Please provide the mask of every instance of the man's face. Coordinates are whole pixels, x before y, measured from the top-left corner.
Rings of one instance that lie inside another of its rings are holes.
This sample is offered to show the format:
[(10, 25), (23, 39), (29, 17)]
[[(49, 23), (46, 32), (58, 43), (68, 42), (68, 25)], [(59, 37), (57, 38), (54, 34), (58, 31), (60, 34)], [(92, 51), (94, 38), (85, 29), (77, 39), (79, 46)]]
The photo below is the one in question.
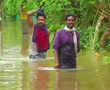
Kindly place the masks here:
[(69, 16), (68, 18), (67, 16), (66, 24), (68, 28), (72, 29), (74, 25), (75, 21), (75, 18), (73, 16)]
[(42, 27), (43, 25), (44, 27), (45, 21), (45, 17), (43, 16), (38, 16), (37, 20), (37, 24)]

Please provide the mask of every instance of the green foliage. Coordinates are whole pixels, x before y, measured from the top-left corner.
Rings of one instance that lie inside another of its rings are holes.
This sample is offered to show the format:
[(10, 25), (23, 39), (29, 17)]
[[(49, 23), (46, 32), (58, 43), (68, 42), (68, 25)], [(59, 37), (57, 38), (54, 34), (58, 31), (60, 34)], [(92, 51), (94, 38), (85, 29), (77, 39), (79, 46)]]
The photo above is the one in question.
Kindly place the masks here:
[(21, 0), (3, 0), (3, 7), (5, 14), (7, 14), (13, 16), (19, 14), (20, 14), (20, 8)]
[[(50, 40), (51, 46), (52, 48), (52, 44), (54, 36), (57, 30), (64, 27), (65, 19), (64, 21), (65, 14), (69, 13), (67, 12), (73, 12), (76, 17), (76, 23), (75, 28), (76, 26), (80, 33), (80, 38), (81, 48), (84, 49), (89, 49), (91, 47), (93, 40), (94, 35), (95, 25), (97, 22), (98, 17), (97, 12), (98, 9), (96, 8), (104, 8), (105, 11), (108, 3), (108, 0), (107, 2), (103, 0), (3, 0), (3, 9), (5, 13), (6, 14), (12, 16), (20, 15), (21, 13), (21, 4), (24, 3), (24, 7), (29, 11), (35, 9), (39, 9), (41, 5), (45, 12), (47, 17), (47, 21), (46, 21), (48, 25), (50, 32), (51, 30), (50, 36)], [(99, 39), (98, 41), (97, 39), (95, 48), (98, 49), (99, 47)], [(104, 30), (104, 28), (101, 29), (103, 30), (100, 30), (99, 38), (100, 38)], [(110, 46), (107, 43), (108, 47)]]
[(103, 61), (106, 63), (110, 63), (110, 56), (104, 56)]
[(87, 27), (89, 28), (78, 28), (80, 35), (80, 44), (82, 49), (89, 49), (92, 43), (94, 34), (94, 29), (96, 28), (92, 27)]
[(105, 43), (105, 48), (106, 50), (110, 50), (110, 35)]
[[(3, 26), (4, 24), (3, 28), (4, 26), (3, 31), (4, 29), (3, 34), (3, 41), (4, 47), (8, 47), (12, 46), (21, 45), (22, 35), (21, 29), (20, 26), (20, 22), (16, 22), (10, 23), (7, 21), (6, 22), (8, 23), (3, 22)], [(14, 24), (14, 28), (13, 26)]]
[[(107, 24), (103, 24), (99, 30), (98, 31), (98, 37), (96, 41), (95, 48), (96, 52), (97, 51), (101, 48), (100, 47), (99, 43), (102, 36), (107, 26)], [(110, 40), (108, 40), (105, 44), (105, 50), (109, 49), (109, 44)]]

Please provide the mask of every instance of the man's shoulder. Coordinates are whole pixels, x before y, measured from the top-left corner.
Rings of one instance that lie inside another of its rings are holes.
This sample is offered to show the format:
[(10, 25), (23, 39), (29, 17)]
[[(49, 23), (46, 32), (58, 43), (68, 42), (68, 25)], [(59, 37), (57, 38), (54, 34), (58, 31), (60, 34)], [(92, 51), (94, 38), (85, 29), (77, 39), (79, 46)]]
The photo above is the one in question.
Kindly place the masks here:
[(38, 24), (34, 24), (33, 26), (36, 31), (37, 25)]
[(75, 32), (79, 34), (79, 32), (76, 28)]
[(35, 27), (38, 25), (36, 24), (32, 25)]
[(59, 29), (58, 28), (57, 33), (61, 33), (65, 31), (64, 29)]

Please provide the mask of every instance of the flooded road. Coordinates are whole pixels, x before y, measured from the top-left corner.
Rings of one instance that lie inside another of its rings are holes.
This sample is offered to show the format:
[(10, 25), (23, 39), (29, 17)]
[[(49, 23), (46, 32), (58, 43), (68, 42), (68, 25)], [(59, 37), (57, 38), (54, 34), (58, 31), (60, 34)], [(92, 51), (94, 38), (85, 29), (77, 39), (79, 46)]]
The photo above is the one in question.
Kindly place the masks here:
[[(40, 61), (42, 60), (29, 60), (28, 56), (29, 52), (28, 53), (29, 43), (29, 35), (28, 33), (24, 35), (23, 34), (21, 29), (21, 25), (20, 21), (15, 22), (11, 22), (8, 21), (4, 22), (3, 22), (1, 27), (0, 28), (1, 37), (0, 46), (0, 90), (99, 90), (109, 90), (110, 88), (110, 77), (109, 79), (110, 72), (109, 67), (110, 69), (110, 63), (106, 64), (103, 62), (101, 57), (99, 58), (95, 57), (94, 52), (91, 52), (81, 51), (77, 59), (78, 69), (76, 70), (55, 70), (54, 68), (47, 65), (45, 65), (46, 60)], [(40, 69), (39, 67), (45, 67), (44, 69)]]

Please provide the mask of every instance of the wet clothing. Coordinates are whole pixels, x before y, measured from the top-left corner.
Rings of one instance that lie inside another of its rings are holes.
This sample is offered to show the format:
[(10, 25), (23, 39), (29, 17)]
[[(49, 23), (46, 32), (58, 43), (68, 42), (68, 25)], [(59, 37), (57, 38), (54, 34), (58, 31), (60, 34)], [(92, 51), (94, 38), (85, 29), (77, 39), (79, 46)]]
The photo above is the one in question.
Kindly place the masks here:
[(45, 58), (46, 56), (46, 52), (49, 48), (49, 37), (47, 25), (45, 25), (42, 29), (39, 25), (35, 24), (34, 26), (34, 30), (32, 38), (32, 44), (30, 52), (30, 58), (36, 59), (39, 58)]
[(59, 68), (76, 68), (76, 59), (75, 46), (73, 41), (74, 37), (73, 39), (74, 32), (76, 33), (77, 41), (77, 52), (81, 51), (80, 50), (80, 46), (79, 35), (78, 31), (74, 30), (76, 31), (72, 32), (69, 32), (63, 29), (64, 30), (61, 30), (57, 32), (53, 43), (53, 47), (55, 51), (58, 51), (58, 54), (59, 58), (58, 56), (59, 60)]
[(40, 52), (45, 51), (48, 49), (49, 49), (49, 37), (47, 29), (47, 27), (45, 24), (44, 28), (40, 28), (40, 26), (36, 24), (35, 23), (34, 30), (32, 39), (33, 40), (31, 41), (36, 43), (37, 50)]
[(59, 65), (60, 63), (59, 68), (76, 68), (76, 56), (74, 48), (74, 43), (67, 43), (63, 44), (60, 48), (59, 46), (58, 52), (59, 56)]

